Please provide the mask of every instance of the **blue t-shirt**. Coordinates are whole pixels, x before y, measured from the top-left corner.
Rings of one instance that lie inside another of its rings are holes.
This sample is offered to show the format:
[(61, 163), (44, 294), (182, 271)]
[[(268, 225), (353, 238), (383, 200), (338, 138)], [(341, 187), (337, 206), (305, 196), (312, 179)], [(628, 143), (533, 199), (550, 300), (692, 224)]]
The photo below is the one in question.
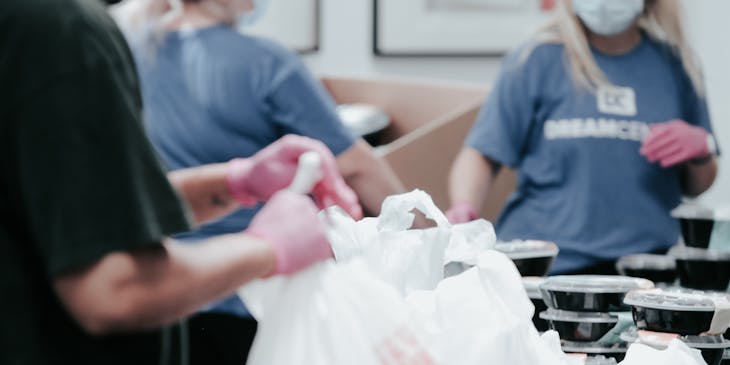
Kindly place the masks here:
[[(224, 24), (191, 31), (169, 32), (153, 54), (144, 53), (145, 49), (132, 44), (140, 74), (144, 102), (147, 132), (153, 144), (170, 170), (228, 161), (233, 158), (251, 156), (286, 134), (297, 134), (323, 141), (336, 156), (348, 149), (355, 140), (338, 118), (333, 100), (319, 82), (310, 74), (297, 55), (267, 40), (243, 35)], [(217, 221), (203, 225), (195, 230), (175, 238), (187, 241), (195, 241), (216, 235), (239, 232), (246, 228), (261, 206), (250, 209), (242, 209)], [(245, 315), (246, 311), (237, 297), (232, 297), (213, 309)]]
[(490, 159), (518, 170), (518, 182), (515, 193), (509, 198), (495, 227), (500, 240), (539, 239), (556, 242), (561, 250), (552, 270), (553, 274), (579, 270), (601, 261), (614, 260), (624, 255), (664, 249), (678, 243), (679, 225), (669, 213), (681, 200), (681, 167), (665, 168), (647, 161), (639, 152), (642, 140), (648, 132), (651, 124), (681, 119), (712, 132), (706, 102), (696, 91), (678, 59), (666, 46), (645, 36), (640, 44), (625, 55), (611, 56), (592, 50), (596, 61), (615, 88), (591, 92), (576, 86), (570, 74), (563, 46), (558, 44), (539, 44), (526, 58), (522, 49), (506, 58), (500, 77), (482, 109), (465, 143)]

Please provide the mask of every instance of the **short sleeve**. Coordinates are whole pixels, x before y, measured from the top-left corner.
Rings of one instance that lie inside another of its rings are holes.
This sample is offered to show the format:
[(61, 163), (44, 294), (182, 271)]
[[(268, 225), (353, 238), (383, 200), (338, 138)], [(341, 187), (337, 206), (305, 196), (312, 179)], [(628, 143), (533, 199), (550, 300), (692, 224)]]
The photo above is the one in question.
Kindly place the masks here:
[[(313, 77), (302, 62), (297, 59), (289, 59), (284, 65), (282, 69), (273, 80), (270, 91), (267, 95), (266, 102), (271, 119), (282, 129), (283, 134), (298, 134), (322, 141), (337, 156), (351, 147), (355, 141), (355, 137), (350, 133), (341, 121), (337, 114), (334, 102), (321, 83)], [(297, 56), (291, 54), (292, 58)]]
[(91, 264), (109, 253), (147, 247), (159, 247), (165, 235), (189, 229), (186, 214), (166, 177), (143, 132), (141, 120), (141, 105), (138, 92), (128, 78), (130, 68), (120, 61), (117, 65), (105, 64), (60, 78), (15, 106), (12, 143), (6, 157), (15, 175), (9, 178), (19, 195), (16, 212), (22, 216), (35, 246), (50, 275), (54, 276)]
[(466, 145), (476, 150), (493, 161), (513, 167), (520, 166), (523, 152), (533, 119), (534, 103), (534, 96), (530, 89), (530, 75), (528, 63), (518, 56), (522, 52), (517, 52), (505, 60), (498, 79), (478, 114), (475, 124), (467, 136)]

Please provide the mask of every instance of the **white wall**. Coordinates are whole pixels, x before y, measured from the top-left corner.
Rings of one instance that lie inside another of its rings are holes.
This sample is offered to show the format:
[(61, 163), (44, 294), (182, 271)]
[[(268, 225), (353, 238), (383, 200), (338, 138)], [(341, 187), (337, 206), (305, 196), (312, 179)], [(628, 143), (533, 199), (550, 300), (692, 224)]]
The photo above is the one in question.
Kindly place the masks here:
[[(461, 82), (488, 84), (494, 79), (498, 69), (500, 60), (496, 58), (458, 59), (397, 59), (374, 57), (372, 53), (372, 45), (373, 29), (372, 24), (373, 0), (322, 0), (322, 8), (320, 52), (304, 57), (312, 69), (321, 74), (372, 77), (372, 76), (447, 80)], [(281, 1), (295, 1), (293, 0), (277, 0)]]
[[(322, 0), (321, 37), (321, 50), (316, 54), (305, 56), (306, 62), (318, 74), (367, 77), (386, 77), (436, 79), (487, 85), (493, 81), (498, 71), (500, 59), (494, 58), (462, 59), (455, 58), (445, 59), (412, 58), (398, 59), (374, 57), (372, 53), (372, 0)], [(689, 30), (704, 66), (711, 113), (719, 144), (726, 155), (730, 152), (730, 58), (730, 44), (726, 35), (730, 30), (727, 20), (730, 10), (730, 0), (685, 0)], [(730, 206), (730, 158), (721, 160), (719, 177), (711, 190), (702, 197), (704, 203), (713, 207)]]
[(730, 151), (730, 78), (730, 45), (727, 35), (729, 29), (727, 20), (730, 13), (730, 1), (724, 0), (689, 0), (685, 3), (693, 2), (694, 7), (688, 7), (690, 15), (690, 27), (696, 48), (703, 63), (710, 109), (717, 138), (724, 157), (720, 161), (720, 170), (718, 178), (711, 190), (702, 197), (702, 201), (706, 204), (715, 207), (730, 207), (730, 159), (728, 155)]

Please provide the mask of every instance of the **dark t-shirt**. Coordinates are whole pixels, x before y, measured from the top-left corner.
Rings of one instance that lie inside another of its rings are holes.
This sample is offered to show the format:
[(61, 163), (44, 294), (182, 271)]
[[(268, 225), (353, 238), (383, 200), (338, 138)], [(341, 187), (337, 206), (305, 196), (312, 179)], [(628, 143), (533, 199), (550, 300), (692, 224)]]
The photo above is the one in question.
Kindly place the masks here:
[(174, 329), (93, 338), (85, 333), (63, 307), (52, 287), (54, 278), (92, 264), (111, 252), (161, 248), (160, 242), (165, 235), (188, 229), (186, 216), (143, 132), (141, 116), (142, 107), (137, 78), (130, 52), (122, 36), (97, 0), (1, 0), (0, 6), (0, 236), (0, 365), (24, 364), (157, 364), (170, 360), (175, 341)]

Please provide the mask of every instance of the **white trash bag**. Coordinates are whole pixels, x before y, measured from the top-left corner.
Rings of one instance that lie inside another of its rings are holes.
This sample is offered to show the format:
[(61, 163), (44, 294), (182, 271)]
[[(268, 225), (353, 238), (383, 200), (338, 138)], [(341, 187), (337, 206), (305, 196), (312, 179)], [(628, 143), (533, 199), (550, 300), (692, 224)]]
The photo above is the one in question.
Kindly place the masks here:
[(239, 290), (239, 294), (260, 324), (247, 362), (248, 365), (282, 365), (305, 364), (330, 365), (427, 365), (436, 364), (421, 338), (423, 330), (418, 329), (410, 318), (409, 310), (396, 290), (378, 279), (359, 259), (337, 265), (331, 261), (320, 263), (296, 275), (289, 277), (277, 277), (253, 282)]

